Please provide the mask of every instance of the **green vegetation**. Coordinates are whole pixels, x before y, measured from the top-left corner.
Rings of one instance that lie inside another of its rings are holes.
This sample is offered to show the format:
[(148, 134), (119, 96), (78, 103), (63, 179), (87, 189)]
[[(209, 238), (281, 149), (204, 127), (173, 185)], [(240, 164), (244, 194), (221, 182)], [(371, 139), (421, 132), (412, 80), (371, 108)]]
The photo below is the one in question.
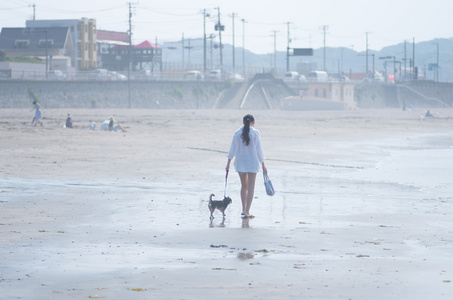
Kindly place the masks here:
[(179, 99), (183, 99), (184, 95), (184, 91), (183, 88), (174, 88), (171, 93), (174, 96), (178, 97)]
[(40, 102), (39, 98), (31, 88), (28, 89), (28, 94), (31, 96), (34, 101)]
[(12, 62), (29, 63), (43, 64), (46, 63), (37, 58), (31, 57), (15, 57), (13, 58), (7, 57), (6, 56), (5, 61)]

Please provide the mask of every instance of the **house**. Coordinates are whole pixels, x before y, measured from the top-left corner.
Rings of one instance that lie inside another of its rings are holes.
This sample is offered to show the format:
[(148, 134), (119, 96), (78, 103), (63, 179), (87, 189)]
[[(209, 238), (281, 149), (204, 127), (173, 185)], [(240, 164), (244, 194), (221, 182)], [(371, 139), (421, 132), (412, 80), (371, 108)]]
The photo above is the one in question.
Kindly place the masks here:
[(96, 69), (97, 67), (97, 46), (96, 42), (97, 38), (96, 21), (95, 19), (81, 18), (83, 19), (43, 20), (26, 20), (26, 28), (69, 28), (70, 36), (74, 50), (71, 53), (71, 63), (76, 71)]
[(132, 62), (132, 70), (149, 70), (154, 73), (155, 72), (162, 72), (162, 49), (156, 45), (146, 41), (132, 47), (132, 56), (129, 43), (126, 44), (122, 41), (117, 41), (115, 46), (112, 42), (107, 46), (104, 40), (103, 44), (99, 41), (100, 49), (101, 49), (100, 54), (103, 67), (110, 70), (121, 71), (127, 71), (130, 63)]
[(21, 68), (19, 63), (11, 64), (3, 64), (1, 68), (9, 68), (10, 77), (33, 78), (45, 77), (46, 72), (55, 68), (68, 71), (67, 61), (69, 56), (73, 53), (74, 49), (70, 36), (68, 27), (44, 27), (42, 28), (2, 28), (0, 35), (0, 47), (5, 53), (7, 57), (15, 58), (16, 57), (35, 57), (40, 59), (44, 62), (42, 66), (27, 67)]
[(98, 51), (97, 56), (98, 64), (99, 68), (103, 68), (108, 69), (112, 71), (123, 71), (127, 69), (127, 65), (124, 61), (123, 55), (127, 55), (127, 53), (120, 54), (115, 50), (117, 46), (128, 47), (129, 45), (129, 34), (125, 32), (120, 32), (101, 30), (97, 30), (97, 45)]
[(74, 50), (68, 27), (62, 27), (60, 28), (2, 28), (0, 35), (0, 49), (4, 50), (7, 57), (46, 56), (52, 56), (50, 55), (61, 56), (70, 55)]
[(315, 100), (324, 100), (331, 101), (337, 103), (341, 103), (345, 109), (352, 109), (356, 107), (354, 99), (354, 84), (346, 82), (339, 82), (330, 81), (326, 82), (314, 82), (308, 83), (308, 89), (301, 94), (302, 99), (305, 98), (309, 98)]
[(162, 72), (162, 49), (156, 45), (151, 43), (147, 40), (139, 44), (134, 47), (133, 58), (133, 64), (136, 65), (139, 70), (145, 69), (149, 69), (153, 72)]

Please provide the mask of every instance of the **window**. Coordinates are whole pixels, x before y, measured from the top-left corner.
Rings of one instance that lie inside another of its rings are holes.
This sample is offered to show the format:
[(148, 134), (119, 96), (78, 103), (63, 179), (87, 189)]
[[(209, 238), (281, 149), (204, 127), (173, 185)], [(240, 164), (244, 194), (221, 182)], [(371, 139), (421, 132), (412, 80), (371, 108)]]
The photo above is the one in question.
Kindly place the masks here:
[(30, 42), (30, 40), (15, 40), (15, 47), (20, 48), (27, 48), (29, 46)]
[(45, 48), (46, 46), (46, 42), (47, 40), (47, 45), (48, 47), (54, 44), (54, 40), (52, 39), (40, 39), (38, 42), (38, 46), (42, 48)]
[(327, 94), (326, 89), (323, 89), (323, 98), (326, 98), (327, 96)]

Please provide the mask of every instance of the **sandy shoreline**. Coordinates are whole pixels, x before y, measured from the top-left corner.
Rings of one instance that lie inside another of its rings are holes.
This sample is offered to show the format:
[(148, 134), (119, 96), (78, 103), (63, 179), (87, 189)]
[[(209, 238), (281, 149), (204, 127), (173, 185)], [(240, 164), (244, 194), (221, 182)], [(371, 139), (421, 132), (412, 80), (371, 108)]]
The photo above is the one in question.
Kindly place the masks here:
[[(453, 265), (451, 258), (453, 247), (453, 172), (453, 119), (421, 119), (422, 111), (377, 110), (316, 112), (255, 111), (256, 127), (261, 132), (268, 168), (278, 194), (273, 197), (266, 196), (260, 175), (257, 181), (256, 198), (252, 209), (256, 219), (245, 222), (239, 217), (239, 180), (233, 172), (229, 178), (228, 193), (234, 200), (223, 223), (218, 213), (211, 224), (207, 207), (208, 194), (214, 192), (219, 198), (223, 194), (225, 158), (232, 134), (240, 125), (243, 111), (215, 110), (178, 111), (134, 110), (71, 110), (76, 129), (62, 128), (67, 110), (45, 110), (43, 127), (32, 127), (30, 110), (0, 110), (1, 167), (0, 175), (0, 299), (75, 299), (93, 297), (112, 299), (210, 299), (242, 298), (283, 299), (450, 299), (453, 292)], [(88, 131), (88, 123), (95, 120), (98, 125), (111, 114), (126, 128), (126, 132)], [(453, 117), (452, 110), (438, 110), (442, 117)]]

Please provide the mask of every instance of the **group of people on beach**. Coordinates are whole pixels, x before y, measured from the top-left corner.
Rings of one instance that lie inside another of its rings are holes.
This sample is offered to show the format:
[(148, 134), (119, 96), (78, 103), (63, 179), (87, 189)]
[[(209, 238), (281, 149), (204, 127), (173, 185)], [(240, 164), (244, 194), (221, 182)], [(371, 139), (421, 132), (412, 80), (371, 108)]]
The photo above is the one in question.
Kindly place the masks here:
[[(100, 129), (102, 131), (116, 131), (120, 130), (124, 132), (126, 131), (119, 123), (119, 122), (115, 120), (113, 116), (111, 116), (101, 124)], [(35, 114), (31, 125), (35, 126), (39, 124), (42, 126), (43, 125), (42, 120), (42, 112), (43, 110), (41, 106), (37, 101), (33, 101), (33, 106), (32, 111), (35, 110)], [(67, 116), (64, 127), (67, 128), (73, 128), (73, 124), (72, 117), (70, 113), (68, 113)], [(96, 126), (94, 122), (89, 123), (89, 130), (95, 130)]]

